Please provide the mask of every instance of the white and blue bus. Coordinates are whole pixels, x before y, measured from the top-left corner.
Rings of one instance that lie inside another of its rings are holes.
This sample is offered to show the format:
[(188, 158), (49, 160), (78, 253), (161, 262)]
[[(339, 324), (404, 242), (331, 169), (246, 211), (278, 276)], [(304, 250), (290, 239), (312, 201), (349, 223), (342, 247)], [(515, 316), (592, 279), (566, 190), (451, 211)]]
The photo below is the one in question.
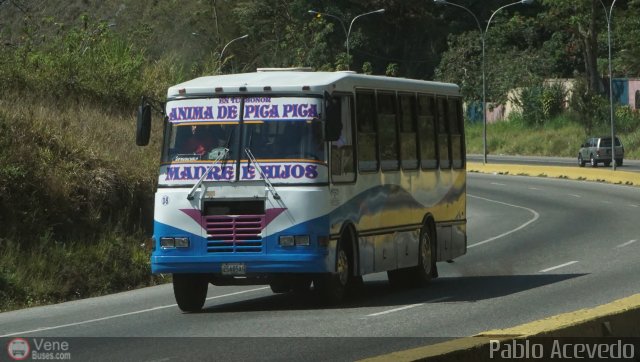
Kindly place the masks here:
[[(152, 262), (152, 273), (172, 273), (176, 301), (183, 311), (200, 311), (205, 301), (208, 285), (268, 284), (275, 293), (314, 289), (330, 302), (339, 301), (350, 287), (361, 282), (364, 274), (386, 272), (391, 284), (422, 284), (437, 276), (436, 263), (466, 254), (466, 193), (465, 148), (460, 88), (452, 84), (342, 72), (314, 72), (301, 70), (261, 69), (254, 73), (201, 77), (169, 88), (164, 111), (164, 138), (155, 204)], [(138, 113), (137, 144), (147, 145), (150, 134), (150, 102), (143, 100)]]

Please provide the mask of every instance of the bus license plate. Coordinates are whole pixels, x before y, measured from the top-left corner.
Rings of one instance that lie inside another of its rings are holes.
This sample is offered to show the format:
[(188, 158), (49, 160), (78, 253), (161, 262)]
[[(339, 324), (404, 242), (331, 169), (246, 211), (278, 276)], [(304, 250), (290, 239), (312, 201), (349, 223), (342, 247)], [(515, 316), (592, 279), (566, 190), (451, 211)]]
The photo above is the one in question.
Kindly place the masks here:
[(223, 275), (242, 275), (246, 274), (246, 265), (243, 263), (224, 263), (223, 262), (221, 271)]

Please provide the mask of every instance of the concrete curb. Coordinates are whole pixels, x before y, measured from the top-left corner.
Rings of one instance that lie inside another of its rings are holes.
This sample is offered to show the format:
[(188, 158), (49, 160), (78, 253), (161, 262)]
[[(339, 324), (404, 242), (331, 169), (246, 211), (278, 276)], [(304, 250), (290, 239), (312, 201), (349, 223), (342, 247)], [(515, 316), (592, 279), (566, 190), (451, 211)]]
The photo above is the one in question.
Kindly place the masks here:
[(471, 337), (462, 338), (441, 343), (378, 356), (363, 360), (369, 362), (396, 361), (481, 361), (490, 360), (488, 352), (490, 341), (498, 341), (502, 343), (534, 337), (578, 337), (582, 338), (597, 337), (640, 337), (640, 294), (636, 294), (629, 297), (617, 300), (597, 307), (579, 310), (554, 316), (540, 320), (509, 328), (483, 332)]
[(527, 165), (505, 164), (485, 164), (473, 162), (467, 162), (467, 172), (492, 173), (496, 174), (513, 175), (533, 176), (559, 178), (578, 180), (595, 181), (634, 186), (640, 186), (640, 173), (624, 171), (613, 171), (608, 168), (604, 168), (552, 166), (539, 166)]

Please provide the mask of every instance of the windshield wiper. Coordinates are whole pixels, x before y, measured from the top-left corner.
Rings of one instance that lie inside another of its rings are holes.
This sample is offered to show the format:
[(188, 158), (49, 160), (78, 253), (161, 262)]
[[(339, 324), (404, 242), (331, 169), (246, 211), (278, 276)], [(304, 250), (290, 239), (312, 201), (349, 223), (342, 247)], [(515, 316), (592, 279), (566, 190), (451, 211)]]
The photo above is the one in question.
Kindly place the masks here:
[(227, 142), (227, 147), (223, 148), (223, 152), (219, 153), (217, 157), (214, 161), (203, 174), (192, 188), (188, 194), (187, 197), (188, 200), (193, 200), (195, 192), (202, 183), (207, 174), (211, 171), (214, 166), (227, 156), (229, 152), (229, 147), (228, 149), (229, 144)]
[(273, 194), (274, 199), (279, 200), (280, 200), (280, 197), (277, 192), (270, 180), (263, 171), (261, 167), (248, 147), (244, 149), (248, 157), (248, 160), (252, 163), (254, 167), (259, 173), (265, 182), (269, 191)]
[(235, 130), (234, 126), (229, 134), (226, 144), (224, 148), (222, 148), (222, 152), (219, 152), (216, 158), (213, 162), (207, 169), (192, 188), (188, 194), (187, 197), (188, 200), (193, 200), (195, 192), (198, 188), (203, 182), (207, 174), (211, 171), (214, 166), (222, 160), (226, 158), (229, 153), (231, 141)]

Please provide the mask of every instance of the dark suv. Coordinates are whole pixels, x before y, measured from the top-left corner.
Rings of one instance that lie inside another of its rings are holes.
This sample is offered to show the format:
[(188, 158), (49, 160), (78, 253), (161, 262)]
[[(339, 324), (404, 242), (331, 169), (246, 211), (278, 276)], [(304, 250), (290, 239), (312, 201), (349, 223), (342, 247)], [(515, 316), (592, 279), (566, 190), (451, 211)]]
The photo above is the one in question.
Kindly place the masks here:
[[(610, 166), (612, 160), (611, 149), (611, 137), (594, 137), (587, 139), (585, 143), (581, 145), (578, 155), (578, 164), (582, 168), (588, 161), (592, 167), (597, 167), (597, 163), (603, 163), (606, 167)], [(615, 137), (615, 158), (616, 166), (623, 166), (624, 148), (618, 137)]]

